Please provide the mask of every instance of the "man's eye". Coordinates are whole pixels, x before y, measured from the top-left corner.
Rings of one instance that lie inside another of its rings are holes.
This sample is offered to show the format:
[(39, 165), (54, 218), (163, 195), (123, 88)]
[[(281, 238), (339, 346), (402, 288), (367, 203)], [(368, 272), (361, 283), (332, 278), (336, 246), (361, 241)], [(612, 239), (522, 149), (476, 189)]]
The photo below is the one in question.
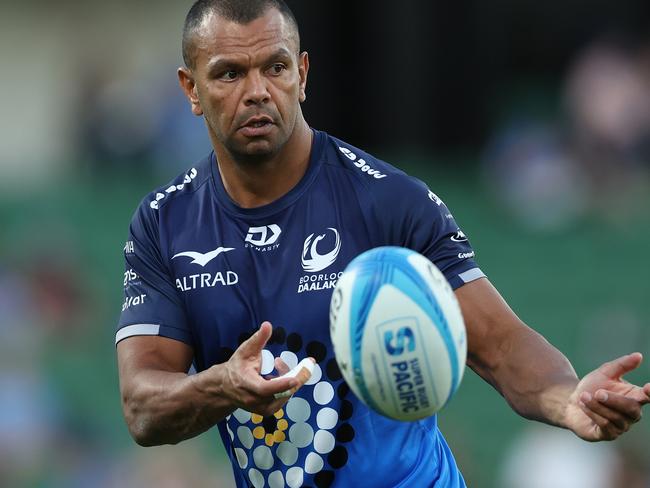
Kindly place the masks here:
[(285, 69), (286, 71), (286, 67), (284, 64), (280, 63), (276, 63), (272, 65), (271, 66), (269, 72), (274, 75), (280, 75)]
[(233, 70), (230, 70), (223, 73), (218, 78), (224, 81), (232, 81), (238, 78), (238, 72)]

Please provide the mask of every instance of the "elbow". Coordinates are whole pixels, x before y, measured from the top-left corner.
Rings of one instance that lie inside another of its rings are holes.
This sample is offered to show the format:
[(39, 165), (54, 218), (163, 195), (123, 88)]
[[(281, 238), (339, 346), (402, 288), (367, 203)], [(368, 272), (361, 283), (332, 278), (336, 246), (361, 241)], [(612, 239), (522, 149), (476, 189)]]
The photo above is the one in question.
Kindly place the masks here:
[(122, 409), (129, 433), (134, 441), (141, 447), (150, 447), (173, 443), (161, 438), (159, 429), (157, 428), (157, 424), (153, 415), (145, 410), (142, 404), (135, 399), (123, 397), (122, 402)]
[(157, 441), (154, 435), (152, 435), (151, 429), (147, 427), (145, 423), (136, 421), (132, 422), (127, 422), (128, 429), (132, 438), (139, 446), (144, 447), (152, 447), (157, 446), (162, 444)]

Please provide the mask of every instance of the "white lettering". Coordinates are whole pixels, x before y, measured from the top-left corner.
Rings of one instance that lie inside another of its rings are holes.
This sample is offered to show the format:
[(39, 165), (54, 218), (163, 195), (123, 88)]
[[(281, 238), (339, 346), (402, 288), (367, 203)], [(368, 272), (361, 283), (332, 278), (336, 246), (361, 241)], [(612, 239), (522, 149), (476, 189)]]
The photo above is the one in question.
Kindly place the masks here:
[(198, 289), (209, 288), (213, 288), (221, 286), (232, 286), (238, 283), (239, 279), (237, 273), (230, 271), (218, 272), (214, 274), (207, 273), (185, 276), (175, 280), (176, 286), (180, 291), (185, 292)]
[(132, 270), (134, 269), (128, 269), (124, 274), (124, 281), (123, 286), (126, 287), (128, 283), (137, 279), (138, 278), (137, 274)]
[(165, 198), (166, 194), (170, 194), (183, 189), (186, 184), (191, 183), (192, 180), (195, 179), (198, 173), (196, 169), (192, 168), (189, 173), (184, 176), (183, 183), (178, 185), (172, 185), (168, 187), (165, 191), (165, 193), (157, 192), (155, 196), (155, 199), (150, 202), (150, 208), (158, 210), (159, 208), (159, 201)]
[(475, 253), (473, 250), (472, 252), (466, 253), (459, 253), (458, 256), (459, 259), (467, 259), (475, 257)]
[(136, 306), (141, 304), (144, 303), (145, 299), (147, 295), (145, 294), (141, 294), (141, 295), (133, 297), (127, 297), (124, 302), (122, 306), (122, 312), (133, 306)]
[(354, 161), (356, 160), (356, 155), (349, 150), (349, 149), (341, 147), (339, 147), (339, 150), (347, 157), (351, 160)]

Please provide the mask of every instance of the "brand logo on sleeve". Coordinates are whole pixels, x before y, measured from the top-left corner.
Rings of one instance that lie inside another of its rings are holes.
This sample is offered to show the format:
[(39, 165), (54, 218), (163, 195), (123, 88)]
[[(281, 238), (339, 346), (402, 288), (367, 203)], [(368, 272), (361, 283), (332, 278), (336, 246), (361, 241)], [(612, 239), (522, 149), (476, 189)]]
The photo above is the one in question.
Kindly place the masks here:
[(361, 158), (357, 158), (357, 155), (350, 150), (343, 147), (339, 147), (339, 149), (347, 158), (351, 160), (356, 167), (362, 172), (367, 174), (377, 179), (381, 179), (386, 177), (386, 175), (375, 169), (370, 166), (365, 160)]
[(133, 269), (128, 269), (124, 274), (123, 286), (125, 287), (130, 283), (138, 279), (138, 275), (135, 273)]
[(123, 250), (125, 254), (134, 254), (134, 242), (132, 241), (126, 241), (125, 245)]
[(260, 251), (270, 251), (278, 248), (280, 244), (277, 242), (282, 231), (280, 227), (276, 224), (269, 224), (271, 225), (256, 227), (250, 227), (245, 238), (245, 247), (254, 249)]
[(455, 242), (461, 243), (462, 242), (466, 242), (469, 240), (468, 239), (464, 233), (460, 230), (459, 230), (453, 235), (452, 235), (450, 239)]
[(139, 295), (126, 297), (122, 305), (122, 312), (123, 312), (132, 307), (140, 305), (144, 303), (147, 296), (146, 294), (141, 294)]
[(171, 258), (174, 259), (180, 257), (188, 257), (192, 259), (191, 264), (198, 264), (199, 266), (204, 267), (211, 261), (221, 254), (227, 252), (234, 250), (236, 248), (230, 248), (218, 247), (217, 249), (210, 251), (206, 253), (202, 253), (195, 251), (187, 251), (178, 253)]
[(429, 199), (435, 203), (437, 204), (435, 205), (441, 206), (443, 202), (442, 201), (434, 192), (429, 190), (428, 195)]
[(155, 199), (150, 202), (150, 206), (152, 209), (159, 210), (159, 202), (165, 198), (169, 194), (179, 191), (183, 190), (186, 184), (190, 183), (196, 178), (197, 174), (197, 169), (193, 168), (184, 176), (183, 183), (176, 185), (172, 185), (170, 186), (162, 192), (156, 192)]

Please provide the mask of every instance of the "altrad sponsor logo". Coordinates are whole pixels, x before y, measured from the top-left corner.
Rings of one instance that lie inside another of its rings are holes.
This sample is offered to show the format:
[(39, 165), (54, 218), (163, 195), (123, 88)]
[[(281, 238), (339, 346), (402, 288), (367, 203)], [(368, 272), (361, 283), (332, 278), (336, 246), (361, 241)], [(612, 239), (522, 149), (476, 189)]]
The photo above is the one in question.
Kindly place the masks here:
[(198, 289), (219, 287), (220, 286), (231, 286), (237, 284), (239, 280), (238, 275), (233, 271), (228, 270), (223, 272), (194, 274), (176, 279), (176, 286), (180, 291), (185, 292)]
[[(185, 292), (198, 289), (219, 287), (222, 286), (231, 286), (237, 284), (239, 280), (238, 274), (231, 270), (225, 270), (225, 271), (198, 273), (180, 277), (175, 280), (176, 286), (180, 291)], [(190, 264), (195, 264), (204, 268), (207, 265), (220, 255), (235, 250), (235, 248), (220, 247), (205, 253), (194, 251), (187, 251), (178, 253), (171, 258), (174, 259), (181, 257), (187, 257), (191, 259)]]
[(197, 264), (204, 267), (211, 261), (221, 254), (227, 252), (234, 250), (236, 248), (229, 248), (219, 247), (216, 249), (205, 253), (201, 253), (196, 251), (187, 251), (178, 253), (171, 258), (174, 259), (180, 257), (188, 257), (192, 259), (191, 264)]

